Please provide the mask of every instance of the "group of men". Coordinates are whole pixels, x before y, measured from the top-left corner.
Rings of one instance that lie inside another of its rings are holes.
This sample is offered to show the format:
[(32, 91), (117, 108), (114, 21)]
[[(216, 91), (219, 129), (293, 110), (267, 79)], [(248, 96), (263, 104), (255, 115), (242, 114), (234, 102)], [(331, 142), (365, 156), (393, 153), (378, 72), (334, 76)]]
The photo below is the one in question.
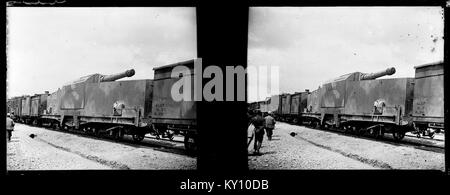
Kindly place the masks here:
[(260, 149), (263, 141), (264, 135), (265, 134), (264, 129), (267, 133), (267, 137), (269, 141), (273, 139), (272, 138), (273, 131), (275, 127), (275, 119), (270, 115), (272, 114), (267, 114), (267, 116), (263, 117), (263, 113), (261, 111), (257, 110), (256, 111), (256, 115), (250, 119), (249, 124), (250, 127), (251, 123), (254, 127), (254, 129), (252, 133), (248, 142), (248, 147), (250, 144), (254, 137), (255, 138), (254, 145), (254, 154), (260, 154)]

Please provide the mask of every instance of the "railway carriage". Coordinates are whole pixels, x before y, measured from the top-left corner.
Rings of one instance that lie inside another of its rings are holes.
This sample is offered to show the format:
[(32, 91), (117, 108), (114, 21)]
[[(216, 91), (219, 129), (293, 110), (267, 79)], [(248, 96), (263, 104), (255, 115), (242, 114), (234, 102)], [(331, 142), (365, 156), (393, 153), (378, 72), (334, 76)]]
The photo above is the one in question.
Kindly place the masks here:
[(416, 132), (417, 136), (427, 135), (433, 138), (435, 132), (441, 132), (444, 128), (444, 75), (443, 62), (438, 62), (436, 63), (426, 64), (415, 67), (414, 94), (412, 117), (417, 131)]

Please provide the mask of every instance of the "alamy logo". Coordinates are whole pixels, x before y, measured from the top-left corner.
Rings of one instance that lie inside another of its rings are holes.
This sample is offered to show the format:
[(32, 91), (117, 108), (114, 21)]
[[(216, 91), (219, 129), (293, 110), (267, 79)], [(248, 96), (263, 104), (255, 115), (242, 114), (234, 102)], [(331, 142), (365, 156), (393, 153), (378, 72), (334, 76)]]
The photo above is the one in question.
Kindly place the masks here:
[[(171, 91), (171, 95), (174, 101), (246, 101), (246, 85), (249, 86), (247, 90), (250, 100), (265, 100), (265, 98), (271, 95), (279, 94), (279, 66), (248, 66), (246, 70), (243, 66), (229, 66), (225, 67), (225, 72), (218, 66), (210, 65), (203, 70), (201, 60), (194, 64), (193, 73), (190, 68), (181, 65), (173, 68), (171, 74), (171, 78), (180, 78), (172, 86)], [(202, 84), (203, 78), (211, 79), (204, 85)], [(276, 101), (272, 101), (271, 104), (279, 103)], [(272, 105), (272, 107), (277, 107), (278, 105)]]

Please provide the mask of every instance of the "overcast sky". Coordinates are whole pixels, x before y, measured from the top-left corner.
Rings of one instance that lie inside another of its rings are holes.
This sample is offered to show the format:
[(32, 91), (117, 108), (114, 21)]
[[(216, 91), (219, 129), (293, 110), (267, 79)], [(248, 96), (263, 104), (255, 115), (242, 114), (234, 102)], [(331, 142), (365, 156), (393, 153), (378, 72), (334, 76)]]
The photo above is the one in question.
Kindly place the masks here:
[[(389, 67), (396, 67), (396, 74), (382, 78), (414, 77), (414, 66), (443, 60), (443, 30), (444, 24), (442, 7), (357, 7), (345, 8), (341, 7), (303, 8), (279, 7), (273, 8), (259, 7), (250, 9), (249, 25), (248, 66), (279, 66), (280, 74), (279, 88), (281, 92), (291, 93), (304, 91), (306, 89), (315, 90), (323, 82), (347, 73), (356, 72), (373, 72), (383, 70)], [(255, 101), (255, 94), (249, 94), (249, 101)], [(249, 85), (249, 89), (256, 86)]]
[(47, 91), (54, 92), (64, 84), (83, 76), (94, 73), (107, 74), (122, 72), (133, 67), (137, 73), (133, 76), (122, 80), (137, 79), (152, 79), (154, 67), (196, 58), (197, 54), (196, 43), (196, 23), (195, 8), (14, 8), (8, 7), (7, 15), (7, 96), (12, 97), (27, 94), (31, 95)]

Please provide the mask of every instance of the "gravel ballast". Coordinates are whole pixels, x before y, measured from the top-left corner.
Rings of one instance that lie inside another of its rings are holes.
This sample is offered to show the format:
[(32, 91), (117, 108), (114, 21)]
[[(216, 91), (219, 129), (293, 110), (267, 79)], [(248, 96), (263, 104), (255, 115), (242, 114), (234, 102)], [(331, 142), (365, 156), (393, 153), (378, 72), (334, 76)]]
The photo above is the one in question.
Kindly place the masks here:
[(196, 159), (190, 156), (168, 152), (164, 152), (163, 147), (151, 147), (120, 143), (109, 140), (102, 140), (80, 135), (67, 133), (19, 124), (17, 124), (13, 133), (11, 142), (7, 142), (7, 170), (70, 170), (91, 169), (95, 170), (102, 169), (119, 169), (123, 170), (132, 169), (143, 169), (147, 170), (164, 169), (176, 170), (183, 169), (196, 169)]
[[(405, 144), (392, 144), (375, 140), (365, 139), (352, 136), (342, 135), (338, 133), (306, 128), (306, 127), (277, 122), (272, 141), (268, 141), (266, 134), (261, 149), (262, 155), (257, 156), (253, 155), (253, 142), (248, 146), (249, 156), (249, 169), (431, 169), (444, 171), (444, 153), (440, 152), (423, 150), (413, 146), (409, 146)], [(252, 127), (248, 129), (251, 131)]]

